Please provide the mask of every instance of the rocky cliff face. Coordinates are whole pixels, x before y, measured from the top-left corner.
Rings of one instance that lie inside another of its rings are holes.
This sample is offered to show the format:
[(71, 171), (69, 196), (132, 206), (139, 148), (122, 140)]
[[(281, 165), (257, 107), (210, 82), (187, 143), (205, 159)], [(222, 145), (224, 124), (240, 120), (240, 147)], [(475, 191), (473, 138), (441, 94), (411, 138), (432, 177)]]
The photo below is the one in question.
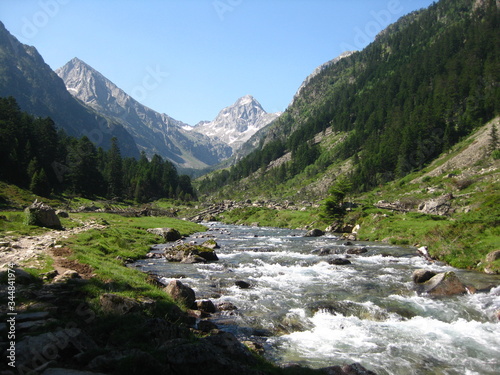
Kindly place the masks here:
[(203, 168), (218, 163), (231, 155), (231, 148), (221, 142), (215, 141), (201, 134), (191, 132), (185, 129), (188, 125), (176, 120), (165, 114), (161, 114), (141, 104), (131, 97), (100, 73), (79, 59), (74, 58), (55, 72), (63, 79), (68, 91), (75, 97), (97, 112), (106, 116), (121, 124), (133, 137), (141, 151), (145, 151), (148, 156), (157, 154), (170, 160), (180, 167), (191, 168)]
[(123, 156), (140, 156), (137, 147), (133, 139), (122, 126), (96, 113), (73, 98), (67, 91), (63, 82), (44, 61), (42, 57), (34, 47), (25, 45), (21, 43), (5, 29), (4, 25), (0, 21), (0, 97), (14, 97), (22, 110), (34, 115), (42, 117), (51, 117), (59, 128), (63, 129), (70, 135), (78, 137), (85, 135), (98, 146), (108, 148), (112, 137), (117, 137)]
[(232, 105), (221, 110), (218, 115), (213, 121), (207, 122), (202, 122), (196, 125), (193, 130), (196, 132), (204, 134), (214, 139), (218, 139), (230, 145), (235, 151), (254, 134), (260, 129), (264, 127), (276, 119), (282, 113), (267, 113), (258, 101), (250, 95), (246, 95), (238, 100)]

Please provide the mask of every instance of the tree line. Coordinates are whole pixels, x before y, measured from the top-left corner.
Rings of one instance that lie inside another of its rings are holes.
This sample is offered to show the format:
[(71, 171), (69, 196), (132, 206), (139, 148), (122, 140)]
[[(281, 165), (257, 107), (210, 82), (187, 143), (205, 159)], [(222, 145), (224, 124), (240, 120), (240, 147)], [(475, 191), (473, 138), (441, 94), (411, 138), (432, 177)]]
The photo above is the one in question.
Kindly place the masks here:
[(47, 197), (53, 194), (67, 193), (90, 198), (103, 197), (110, 199), (131, 199), (139, 203), (161, 198), (188, 200), (197, 199), (189, 176), (178, 174), (175, 165), (155, 154), (150, 161), (143, 152), (139, 159), (122, 157), (115, 137), (109, 150), (98, 148), (85, 136), (78, 139), (67, 135), (61, 130), (57, 130), (53, 121), (49, 118), (37, 118), (21, 111), (14, 97), (0, 98), (0, 180), (31, 190), (35, 194)]

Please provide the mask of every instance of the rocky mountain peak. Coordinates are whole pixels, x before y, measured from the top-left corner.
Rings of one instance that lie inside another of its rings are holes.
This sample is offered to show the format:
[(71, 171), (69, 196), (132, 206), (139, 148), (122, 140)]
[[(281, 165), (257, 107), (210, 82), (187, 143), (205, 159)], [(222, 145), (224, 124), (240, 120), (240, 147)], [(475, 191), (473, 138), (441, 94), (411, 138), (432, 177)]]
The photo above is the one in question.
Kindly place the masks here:
[(231, 155), (231, 148), (220, 142), (215, 142), (203, 135), (185, 130), (188, 125), (169, 116), (155, 111), (137, 101), (96, 70), (78, 58), (74, 58), (55, 72), (63, 79), (68, 91), (75, 97), (99, 113), (104, 115), (122, 125), (133, 137), (140, 150), (144, 150), (149, 157), (157, 154), (170, 160), (180, 167), (193, 168), (204, 168), (218, 163)]
[(234, 104), (221, 110), (215, 119), (209, 122), (201, 122), (194, 127), (194, 131), (208, 136), (212, 138), (217, 138), (231, 146), (235, 150), (237, 149), (254, 134), (260, 129), (268, 124), (278, 117), (282, 113), (267, 113), (256, 99), (250, 95), (245, 95), (237, 100)]

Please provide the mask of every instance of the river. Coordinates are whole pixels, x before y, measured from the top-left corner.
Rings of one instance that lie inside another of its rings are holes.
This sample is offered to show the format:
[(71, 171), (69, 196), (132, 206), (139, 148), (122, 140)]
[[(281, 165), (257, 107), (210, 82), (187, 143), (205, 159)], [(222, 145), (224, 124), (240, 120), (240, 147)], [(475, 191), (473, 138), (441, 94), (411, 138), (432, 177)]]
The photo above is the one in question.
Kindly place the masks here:
[[(208, 232), (185, 239), (200, 244), (211, 235), (222, 248), (216, 250), (220, 261), (206, 264), (183, 264), (169, 263), (162, 259), (148, 259), (135, 263), (140, 269), (162, 276), (165, 283), (177, 277), (194, 289), (198, 299), (211, 299), (214, 303), (231, 302), (239, 309), (232, 311), (222, 311), (211, 318), (216, 324), (242, 338), (259, 342), (264, 346), (267, 358), (278, 364), (297, 363), (315, 368), (358, 362), (378, 374), (434, 374), (500, 374), (500, 323), (496, 315), (500, 309), (500, 277), (454, 269), (444, 264), (430, 263), (417, 255), (414, 248), (393, 246), (381, 243), (354, 241), (353, 245), (345, 245), (345, 241), (334, 236), (304, 237), (305, 231), (273, 228), (237, 226), (218, 223), (208, 223)], [(415, 293), (411, 277), (414, 270), (420, 268), (441, 272), (453, 270), (464, 283), (485, 291), (460, 296), (433, 298)], [(331, 265), (328, 260), (348, 257), (349, 265)], [(347, 255), (348, 249), (364, 247), (369, 251), (358, 255)], [(234, 283), (240, 279), (252, 285), (247, 289), (241, 289)], [(319, 256), (318, 249), (330, 249), (335, 255)], [(155, 251), (161, 251), (163, 245), (158, 245)]]

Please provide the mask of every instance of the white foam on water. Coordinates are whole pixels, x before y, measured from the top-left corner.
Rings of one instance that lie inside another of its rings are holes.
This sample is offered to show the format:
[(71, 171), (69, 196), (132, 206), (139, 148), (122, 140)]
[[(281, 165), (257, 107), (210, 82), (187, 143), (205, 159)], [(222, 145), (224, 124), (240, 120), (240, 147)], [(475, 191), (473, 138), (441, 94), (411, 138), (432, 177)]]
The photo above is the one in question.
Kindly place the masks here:
[(337, 363), (360, 361), (367, 367), (375, 369), (381, 374), (405, 374), (409, 373), (422, 374), (444, 373), (451, 374), (475, 373), (486, 374), (495, 374), (500, 368), (500, 324), (471, 321), (460, 319), (450, 323), (430, 318), (416, 317), (405, 321), (391, 319), (384, 321), (363, 320), (352, 316), (347, 317), (319, 312), (308, 320), (313, 324), (313, 329), (303, 332), (295, 332), (279, 339), (281, 346), (286, 348), (283, 360), (302, 358), (312, 363), (317, 363), (318, 367), (325, 366), (334, 358)]

